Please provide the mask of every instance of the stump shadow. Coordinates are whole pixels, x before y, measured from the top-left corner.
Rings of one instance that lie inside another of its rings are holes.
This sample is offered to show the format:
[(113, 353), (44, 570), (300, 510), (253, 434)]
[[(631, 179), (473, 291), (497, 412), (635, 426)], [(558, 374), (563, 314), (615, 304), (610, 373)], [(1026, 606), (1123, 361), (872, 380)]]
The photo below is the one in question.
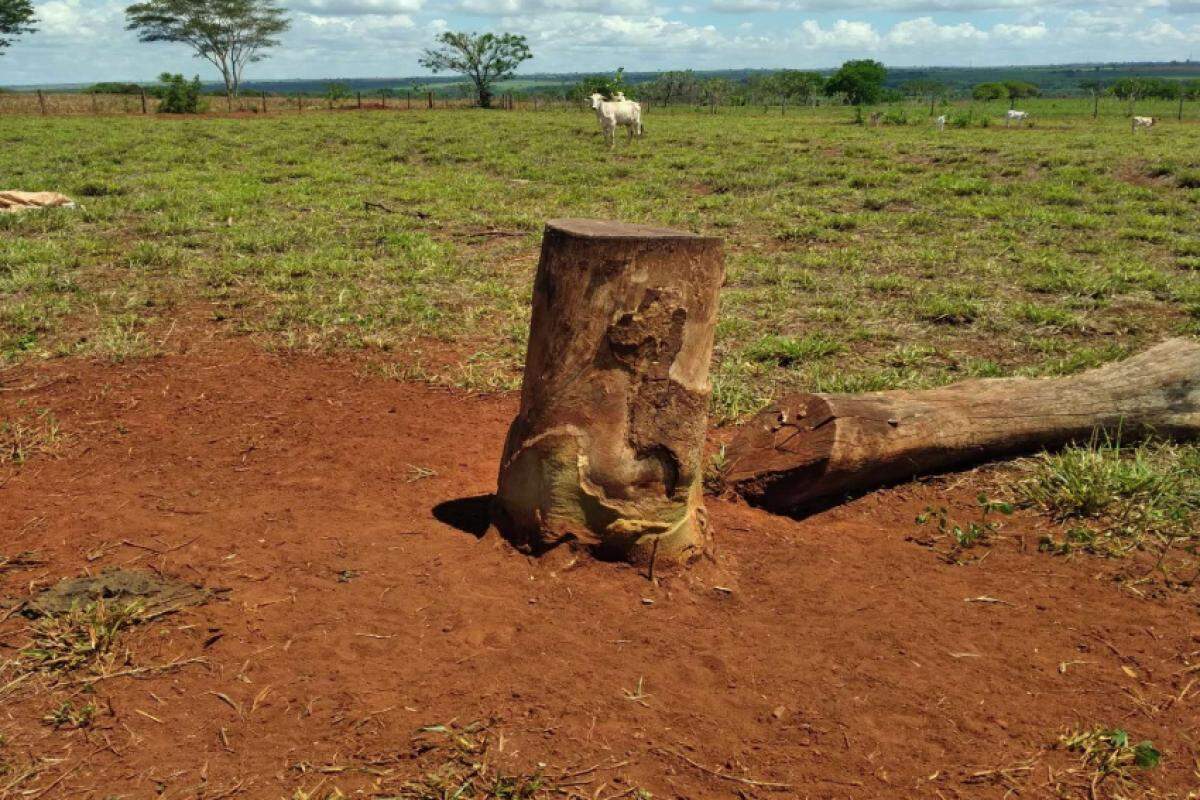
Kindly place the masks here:
[(449, 500), (438, 504), (431, 510), (436, 520), (480, 539), (485, 535), (491, 526), (491, 509), (494, 498), (493, 493)]

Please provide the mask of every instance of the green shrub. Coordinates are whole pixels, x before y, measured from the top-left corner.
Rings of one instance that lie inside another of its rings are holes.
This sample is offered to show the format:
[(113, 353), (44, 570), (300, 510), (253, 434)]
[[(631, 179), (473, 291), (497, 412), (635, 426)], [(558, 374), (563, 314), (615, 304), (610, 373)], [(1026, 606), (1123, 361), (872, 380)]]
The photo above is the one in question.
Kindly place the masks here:
[(159, 78), (160, 83), (155, 92), (160, 101), (157, 111), (161, 113), (182, 114), (197, 114), (202, 110), (201, 99), (201, 85), (197, 75), (190, 83), (180, 74), (163, 73)]

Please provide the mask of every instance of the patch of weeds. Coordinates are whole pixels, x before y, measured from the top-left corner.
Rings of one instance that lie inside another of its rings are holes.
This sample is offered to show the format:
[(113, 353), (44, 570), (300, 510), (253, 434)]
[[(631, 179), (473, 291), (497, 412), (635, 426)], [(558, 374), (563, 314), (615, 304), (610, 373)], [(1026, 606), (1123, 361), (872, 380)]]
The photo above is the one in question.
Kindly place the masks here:
[(53, 454), (66, 439), (53, 413), (48, 410), (43, 410), (31, 421), (17, 419), (0, 421), (0, 464), (21, 465), (37, 454)]
[(1113, 557), (1149, 547), (1164, 548), (1179, 544), (1191, 546), (1200, 541), (1196, 523), (1200, 518), (1200, 449), (1193, 446), (1146, 442), (1131, 447), (1112, 440), (1094, 440), (1088, 444), (1070, 446), (1057, 453), (1042, 455), (1025, 463), (1028, 476), (1015, 487), (1023, 504), (1036, 508), (1069, 527), (1059, 536), (1044, 536), (1041, 549), (1063, 555), (1078, 551)]
[(90, 727), (96, 711), (95, 705), (91, 703), (86, 704), (77, 708), (71, 701), (65, 701), (42, 717), (42, 721), (56, 729), (66, 728), (71, 729), (80, 729)]
[(115, 363), (120, 363), (130, 359), (152, 354), (153, 349), (148, 340), (145, 331), (141, 330), (141, 321), (135, 315), (121, 315), (121, 316), (105, 320), (92, 343), (92, 350)]
[(973, 560), (966, 557), (966, 552), (977, 547), (987, 547), (993, 544), (1001, 526), (1000, 521), (988, 517), (994, 514), (1011, 515), (1014, 506), (1006, 502), (994, 501), (982, 493), (976, 498), (981, 513), (978, 521), (969, 521), (965, 525), (951, 519), (947, 507), (927, 507), (915, 520), (920, 525), (934, 524), (938, 532), (929, 540), (917, 542), (933, 547), (937, 551), (937, 543), (948, 541), (948, 549), (938, 551), (944, 561), (951, 564), (962, 565)]
[(1069, 731), (1058, 740), (1069, 752), (1078, 753), (1089, 784), (1090, 798), (1101, 798), (1104, 783), (1114, 784), (1115, 796), (1122, 796), (1137, 787), (1134, 770), (1146, 770), (1156, 768), (1161, 762), (1162, 754), (1150, 741), (1146, 740), (1133, 744), (1125, 730), (1096, 727), (1091, 729)]
[(30, 669), (45, 672), (64, 672), (87, 668), (102, 673), (111, 670), (117, 658), (116, 645), (124, 630), (142, 621), (144, 617), (144, 606), (139, 600), (118, 605), (99, 600), (92, 603), (74, 606), (66, 613), (40, 617), (31, 624), (32, 643), (19, 652), (24, 663)]
[(932, 294), (920, 300), (916, 310), (916, 318), (932, 323), (948, 325), (965, 325), (973, 322), (982, 314), (982, 305), (974, 299), (944, 294)]
[(774, 335), (768, 335), (761, 338), (746, 349), (745, 354), (749, 360), (759, 363), (772, 363), (786, 367), (795, 364), (825, 358), (843, 351), (845, 345), (820, 333), (797, 337), (786, 337)]

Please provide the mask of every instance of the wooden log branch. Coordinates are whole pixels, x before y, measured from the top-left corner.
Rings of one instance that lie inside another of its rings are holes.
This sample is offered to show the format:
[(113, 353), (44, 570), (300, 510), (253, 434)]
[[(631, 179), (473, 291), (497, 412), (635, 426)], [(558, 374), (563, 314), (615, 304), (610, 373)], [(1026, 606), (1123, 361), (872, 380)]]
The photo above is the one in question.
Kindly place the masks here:
[(862, 394), (794, 394), (761, 413), (738, 433), (726, 453), (725, 484), (753, 503), (781, 513), (792, 512), (842, 496), (921, 476), (1086, 440), (1099, 434), (1127, 439), (1153, 433), (1181, 438), (1200, 436), (1200, 342), (1173, 338), (1129, 359), (1072, 376), (1049, 379), (1012, 378), (971, 380), (932, 390), (875, 392)]
[(502, 459), (494, 517), (500, 528), (537, 551), (572, 538), (611, 556), (634, 561), (686, 559), (706, 543), (701, 487), (703, 446), (711, 388), (708, 380), (718, 296), (724, 273), (721, 240), (650, 227), (584, 220), (555, 220), (547, 224), (534, 288), (531, 327), (519, 414), (510, 428)]

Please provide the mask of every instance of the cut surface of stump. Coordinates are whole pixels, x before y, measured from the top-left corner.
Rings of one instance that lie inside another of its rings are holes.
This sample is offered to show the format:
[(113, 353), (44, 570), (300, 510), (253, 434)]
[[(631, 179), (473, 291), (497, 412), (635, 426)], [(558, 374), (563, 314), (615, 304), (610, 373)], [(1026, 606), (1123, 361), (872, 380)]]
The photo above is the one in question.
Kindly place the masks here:
[(1016, 456), (1100, 436), (1128, 440), (1155, 434), (1185, 439), (1200, 436), (1200, 342), (1173, 338), (1129, 359), (1067, 377), (979, 379), (930, 390), (901, 390), (854, 394), (795, 394), (786, 397), (745, 424), (726, 451), (725, 484), (753, 503), (783, 513), (918, 476), (966, 467), (996, 458)]
[(700, 551), (706, 540), (701, 484), (702, 452), (711, 387), (708, 380), (719, 292), (725, 274), (720, 240), (667, 229), (602, 221), (565, 219), (547, 223), (534, 289), (530, 336), (519, 412), (506, 439), (498, 483), (496, 522), (514, 538), (536, 550), (573, 538), (605, 555), (639, 562), (657, 558), (680, 560)]

